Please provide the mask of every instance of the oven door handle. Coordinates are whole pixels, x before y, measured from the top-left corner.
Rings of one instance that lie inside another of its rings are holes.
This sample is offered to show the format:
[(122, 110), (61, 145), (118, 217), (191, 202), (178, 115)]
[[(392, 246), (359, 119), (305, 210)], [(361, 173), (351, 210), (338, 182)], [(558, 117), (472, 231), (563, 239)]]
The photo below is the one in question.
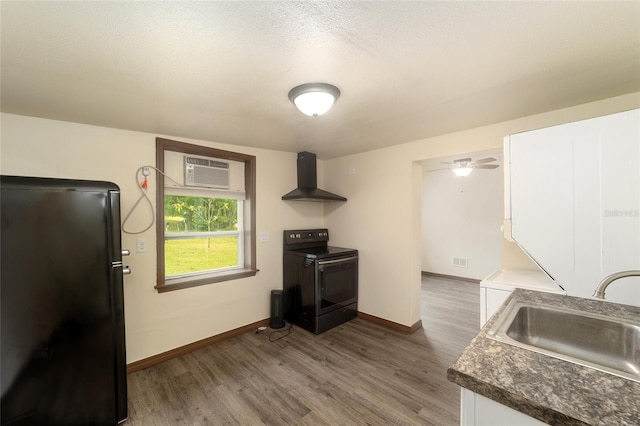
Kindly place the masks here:
[(318, 265), (321, 266), (325, 265), (341, 263), (345, 263), (357, 260), (359, 256), (352, 256), (350, 257), (333, 260), (324, 260), (318, 261)]

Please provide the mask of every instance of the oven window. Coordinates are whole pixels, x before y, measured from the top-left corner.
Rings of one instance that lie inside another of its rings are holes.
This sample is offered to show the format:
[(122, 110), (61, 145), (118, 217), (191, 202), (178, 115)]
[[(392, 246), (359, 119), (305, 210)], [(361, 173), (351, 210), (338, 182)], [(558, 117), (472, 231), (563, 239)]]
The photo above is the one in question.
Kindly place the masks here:
[(357, 259), (353, 259), (342, 263), (329, 265), (323, 265), (319, 266), (320, 293), (320, 310), (330, 309), (328, 308), (343, 306), (357, 301)]

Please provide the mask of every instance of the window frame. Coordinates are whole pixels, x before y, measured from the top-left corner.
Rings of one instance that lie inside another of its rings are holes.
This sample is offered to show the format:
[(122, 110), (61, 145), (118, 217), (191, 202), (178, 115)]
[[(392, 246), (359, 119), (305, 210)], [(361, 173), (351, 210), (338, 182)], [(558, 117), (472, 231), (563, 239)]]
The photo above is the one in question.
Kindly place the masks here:
[(258, 271), (256, 267), (256, 162), (255, 156), (161, 138), (156, 138), (156, 168), (164, 173), (165, 165), (165, 152), (169, 151), (235, 161), (244, 162), (245, 198), (243, 204), (244, 231), (239, 237), (239, 246), (241, 237), (244, 248), (244, 267), (225, 271), (209, 272), (167, 280), (165, 273), (165, 253), (164, 244), (165, 238), (164, 215), (164, 198), (165, 192), (164, 177), (160, 172), (156, 172), (157, 176), (156, 201), (157, 270), (157, 280), (155, 288), (159, 293), (248, 277), (255, 276)]

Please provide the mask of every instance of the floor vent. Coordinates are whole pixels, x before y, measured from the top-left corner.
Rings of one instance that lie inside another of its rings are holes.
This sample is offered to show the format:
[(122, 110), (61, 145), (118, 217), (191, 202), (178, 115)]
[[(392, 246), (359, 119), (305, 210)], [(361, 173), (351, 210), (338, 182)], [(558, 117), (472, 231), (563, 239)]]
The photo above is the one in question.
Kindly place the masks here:
[(468, 268), (468, 264), (469, 258), (453, 257), (453, 265), (457, 267), (459, 267)]

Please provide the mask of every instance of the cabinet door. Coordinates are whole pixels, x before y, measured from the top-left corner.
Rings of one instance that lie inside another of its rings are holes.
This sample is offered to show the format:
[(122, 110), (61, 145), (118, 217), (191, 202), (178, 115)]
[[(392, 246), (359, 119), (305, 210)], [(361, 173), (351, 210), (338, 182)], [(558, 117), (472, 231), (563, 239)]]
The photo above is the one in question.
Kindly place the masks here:
[[(599, 281), (606, 275), (625, 269), (640, 269), (640, 109), (622, 113), (514, 135), (508, 139), (510, 162), (509, 181), (509, 198), (513, 237), (524, 250), (573, 296), (591, 297)], [(638, 284), (628, 283), (613, 285), (607, 292), (607, 300), (622, 303), (640, 305), (640, 278)]]
[(541, 426), (546, 424), (534, 418), (482, 396), (474, 393), (475, 401), (475, 414), (474, 418), (476, 426)]
[(511, 291), (488, 288), (486, 290), (486, 318), (485, 322), (489, 320), (493, 315), (502, 305), (504, 303), (511, 293)]

